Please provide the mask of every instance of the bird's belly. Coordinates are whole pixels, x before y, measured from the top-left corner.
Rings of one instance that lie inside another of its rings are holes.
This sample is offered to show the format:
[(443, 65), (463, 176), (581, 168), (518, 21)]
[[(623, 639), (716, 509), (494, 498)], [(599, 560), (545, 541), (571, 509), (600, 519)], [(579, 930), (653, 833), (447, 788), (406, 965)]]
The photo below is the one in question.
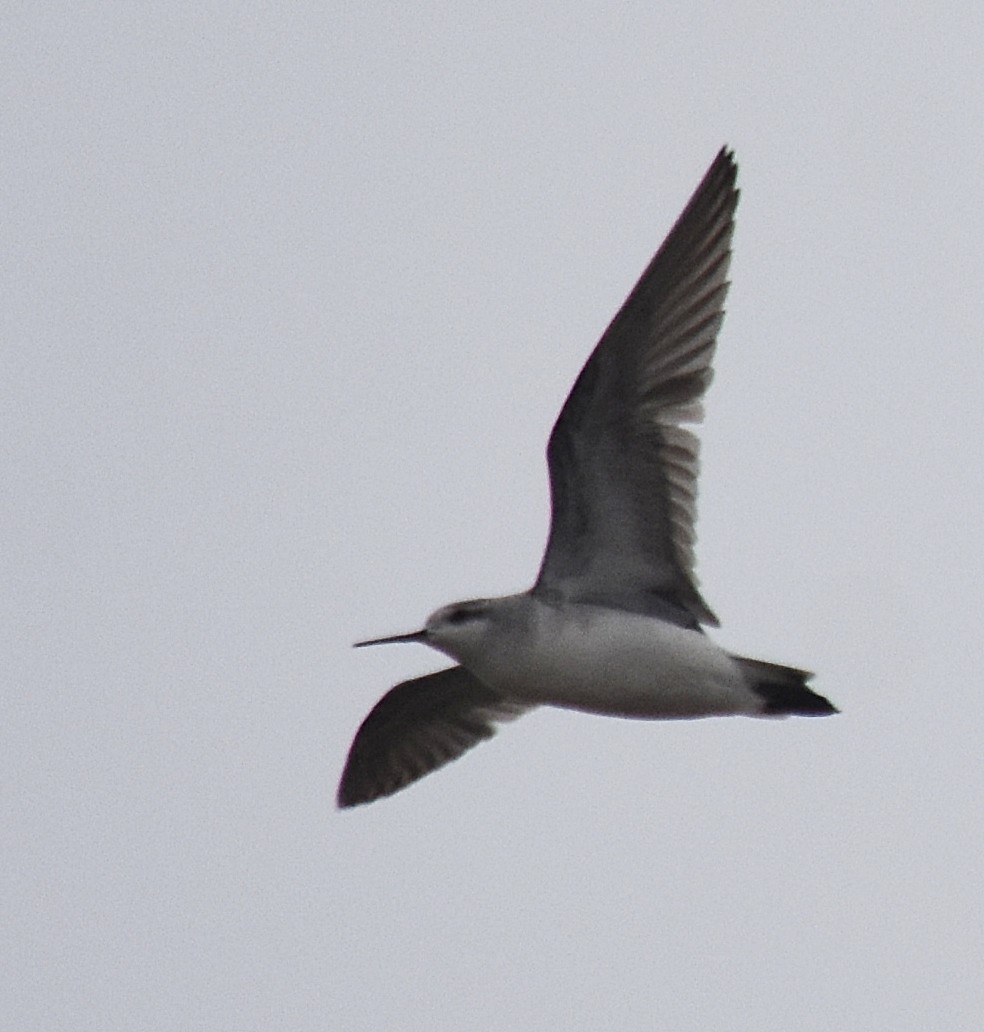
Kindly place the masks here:
[(761, 709), (761, 700), (748, 688), (736, 662), (702, 633), (641, 616), (596, 610), (561, 622), (542, 621), (533, 640), (519, 643), (490, 664), (494, 669), (477, 673), (506, 694), (536, 704), (548, 704), (610, 715), (656, 719), (689, 718), (719, 714), (754, 713)]

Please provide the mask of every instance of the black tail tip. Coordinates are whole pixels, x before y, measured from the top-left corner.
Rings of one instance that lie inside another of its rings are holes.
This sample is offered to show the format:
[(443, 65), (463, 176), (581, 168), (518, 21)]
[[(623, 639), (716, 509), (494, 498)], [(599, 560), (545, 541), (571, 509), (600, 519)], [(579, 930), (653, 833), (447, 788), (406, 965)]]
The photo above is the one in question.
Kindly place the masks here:
[(787, 715), (820, 716), (830, 715), (840, 712), (831, 702), (808, 687), (807, 683), (813, 676), (810, 672), (800, 669), (743, 657), (735, 656), (745, 675), (748, 686), (763, 700), (762, 716), (783, 716)]
[(839, 713), (838, 709), (826, 698), (814, 692), (804, 685), (797, 685), (760, 683), (755, 685), (755, 691), (765, 699), (764, 714), (775, 716), (791, 715), (812, 716), (825, 716)]

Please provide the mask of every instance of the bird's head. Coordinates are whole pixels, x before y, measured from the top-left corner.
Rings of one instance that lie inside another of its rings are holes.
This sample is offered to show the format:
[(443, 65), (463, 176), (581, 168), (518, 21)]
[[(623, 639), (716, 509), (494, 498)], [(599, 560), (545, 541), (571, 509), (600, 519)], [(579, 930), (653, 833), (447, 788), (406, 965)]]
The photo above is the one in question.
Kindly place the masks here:
[(481, 599), (454, 603), (440, 608), (429, 616), (423, 629), (410, 633), (357, 642), (356, 647), (393, 643), (416, 642), (428, 645), (460, 661), (465, 658), (472, 649), (479, 647), (486, 637), (492, 624), (492, 607), (489, 600)]

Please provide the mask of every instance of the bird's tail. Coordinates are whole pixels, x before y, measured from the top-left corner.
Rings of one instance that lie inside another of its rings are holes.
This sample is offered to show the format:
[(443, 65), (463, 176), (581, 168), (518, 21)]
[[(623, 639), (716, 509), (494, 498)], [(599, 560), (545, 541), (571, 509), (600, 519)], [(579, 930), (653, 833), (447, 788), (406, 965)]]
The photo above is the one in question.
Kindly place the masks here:
[(763, 700), (762, 714), (768, 716), (802, 715), (807, 716), (831, 715), (840, 711), (828, 700), (808, 687), (807, 683), (813, 675), (802, 670), (743, 657), (735, 657), (747, 679), (748, 684)]

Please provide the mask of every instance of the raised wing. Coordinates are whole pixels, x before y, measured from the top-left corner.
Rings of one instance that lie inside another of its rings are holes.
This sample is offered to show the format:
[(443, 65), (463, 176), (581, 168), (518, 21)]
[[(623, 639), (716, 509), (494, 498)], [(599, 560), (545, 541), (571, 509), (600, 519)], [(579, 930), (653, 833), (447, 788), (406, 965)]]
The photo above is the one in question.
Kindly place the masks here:
[(718, 622), (698, 591), (694, 567), (695, 521), (699, 451), (698, 438), (680, 424), (702, 419), (701, 399), (712, 378), (711, 364), (723, 313), (735, 209), (737, 204), (736, 167), (732, 153), (722, 148), (668, 236), (583, 367), (553, 429), (548, 446), (552, 507), (551, 534), (533, 593), (655, 615), (689, 627)]
[(368, 802), (392, 794), (456, 758), (496, 732), (496, 723), (516, 718), (531, 707), (506, 700), (491, 690), (461, 666), (450, 668), (400, 683), (383, 696), (360, 726), (350, 749), (337, 794), (338, 807), (345, 808)]

